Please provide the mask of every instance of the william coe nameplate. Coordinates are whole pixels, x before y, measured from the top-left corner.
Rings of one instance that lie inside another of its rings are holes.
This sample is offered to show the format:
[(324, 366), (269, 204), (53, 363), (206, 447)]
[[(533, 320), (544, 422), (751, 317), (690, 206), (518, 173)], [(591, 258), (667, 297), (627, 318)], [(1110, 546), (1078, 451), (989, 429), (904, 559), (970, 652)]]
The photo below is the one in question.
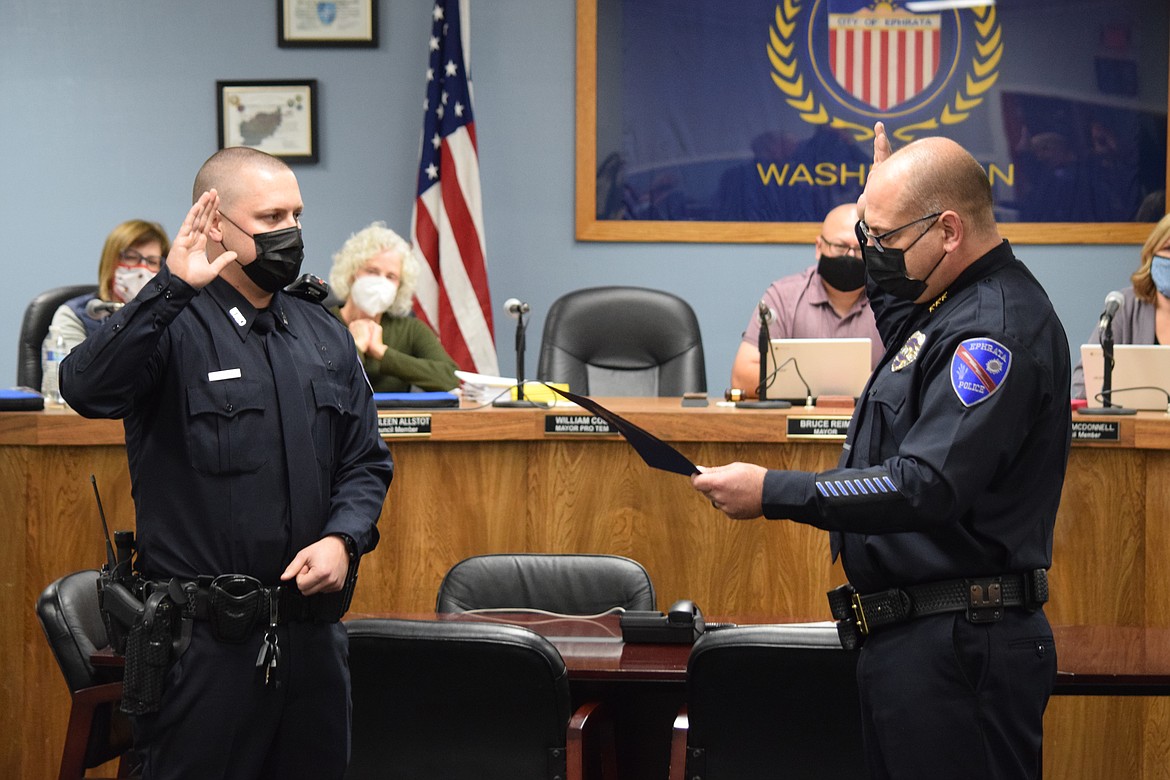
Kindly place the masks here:
[(617, 430), (607, 421), (599, 416), (574, 414), (570, 415), (563, 415), (551, 414), (545, 416), (545, 434), (587, 435), (618, 434)]

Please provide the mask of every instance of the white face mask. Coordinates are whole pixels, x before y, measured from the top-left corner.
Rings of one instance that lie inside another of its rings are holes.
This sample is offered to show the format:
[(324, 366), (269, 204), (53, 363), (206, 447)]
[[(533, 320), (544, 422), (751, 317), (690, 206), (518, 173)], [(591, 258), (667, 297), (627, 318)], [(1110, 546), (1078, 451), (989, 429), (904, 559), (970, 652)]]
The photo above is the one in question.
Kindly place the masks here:
[(355, 279), (351, 287), (350, 295), (353, 301), (362, 312), (372, 318), (380, 316), (392, 305), (396, 297), (398, 289), (398, 284), (382, 276), (364, 275)]
[(127, 303), (134, 299), (141, 290), (156, 274), (143, 265), (129, 267), (119, 266), (115, 268), (113, 284), (114, 295), (123, 303)]

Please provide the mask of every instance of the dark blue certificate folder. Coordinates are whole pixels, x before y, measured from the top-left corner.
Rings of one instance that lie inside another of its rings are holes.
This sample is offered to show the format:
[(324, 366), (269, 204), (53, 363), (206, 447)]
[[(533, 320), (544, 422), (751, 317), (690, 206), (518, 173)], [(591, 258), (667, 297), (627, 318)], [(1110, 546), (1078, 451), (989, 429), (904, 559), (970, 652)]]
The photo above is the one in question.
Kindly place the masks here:
[(459, 407), (459, 398), (450, 392), (413, 392), (379, 393), (375, 392), (373, 396), (377, 407), (381, 409), (410, 408), (440, 408)]
[(44, 408), (44, 401), (41, 394), (30, 389), (18, 387), (16, 388), (0, 389), (0, 411), (27, 411), (40, 410)]

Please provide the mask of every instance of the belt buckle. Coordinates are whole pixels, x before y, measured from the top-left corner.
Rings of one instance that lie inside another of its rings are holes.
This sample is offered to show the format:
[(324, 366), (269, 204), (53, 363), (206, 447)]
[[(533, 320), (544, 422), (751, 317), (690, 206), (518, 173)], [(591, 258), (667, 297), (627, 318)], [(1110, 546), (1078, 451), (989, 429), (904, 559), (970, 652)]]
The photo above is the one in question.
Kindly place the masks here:
[(968, 621), (975, 624), (995, 622), (1001, 620), (1004, 612), (1003, 605), (1003, 586), (1001, 576), (992, 578), (970, 579), (965, 581), (968, 605), (966, 615)]
[(856, 625), (859, 632), (863, 637), (868, 636), (869, 632), (869, 628), (863, 606), (861, 594), (854, 592), (851, 599), (851, 605)]

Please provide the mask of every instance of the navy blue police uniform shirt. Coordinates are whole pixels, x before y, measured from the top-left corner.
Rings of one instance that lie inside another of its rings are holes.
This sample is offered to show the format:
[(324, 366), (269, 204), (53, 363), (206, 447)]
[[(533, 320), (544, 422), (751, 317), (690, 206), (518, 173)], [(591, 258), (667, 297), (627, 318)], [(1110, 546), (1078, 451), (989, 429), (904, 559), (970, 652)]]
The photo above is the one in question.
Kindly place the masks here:
[(275, 321), (270, 338), (278, 338), (292, 372), (281, 388), (296, 384), (299, 413), (291, 423), (282, 423), (275, 380), (255, 308), (224, 279), (215, 279), (199, 292), (164, 268), (145, 289), (67, 357), (62, 366), (62, 391), (71, 407), (86, 417), (123, 418), (136, 515), (140, 570), (148, 577), (184, 577), (244, 572), (273, 585), (297, 551), (329, 534), (348, 534), (362, 553), (372, 550), (378, 541), (377, 523), (394, 468), (388, 449), (378, 433), (373, 398), (349, 333), (325, 308), (278, 291), (269, 306)]
[(928, 581), (1023, 572), (1050, 566), (1054, 525), (1071, 441), (1069, 349), (1066, 336), (1044, 290), (1004, 241), (966, 269), (943, 294), (931, 304), (911, 305), (882, 293), (870, 282), (867, 290), (887, 350), (864, 391), (850, 425), (839, 468), (820, 473), (771, 471), (766, 475), (763, 497), (765, 517), (798, 520), (833, 532), (833, 551), (840, 549), (847, 578), (861, 593)]

